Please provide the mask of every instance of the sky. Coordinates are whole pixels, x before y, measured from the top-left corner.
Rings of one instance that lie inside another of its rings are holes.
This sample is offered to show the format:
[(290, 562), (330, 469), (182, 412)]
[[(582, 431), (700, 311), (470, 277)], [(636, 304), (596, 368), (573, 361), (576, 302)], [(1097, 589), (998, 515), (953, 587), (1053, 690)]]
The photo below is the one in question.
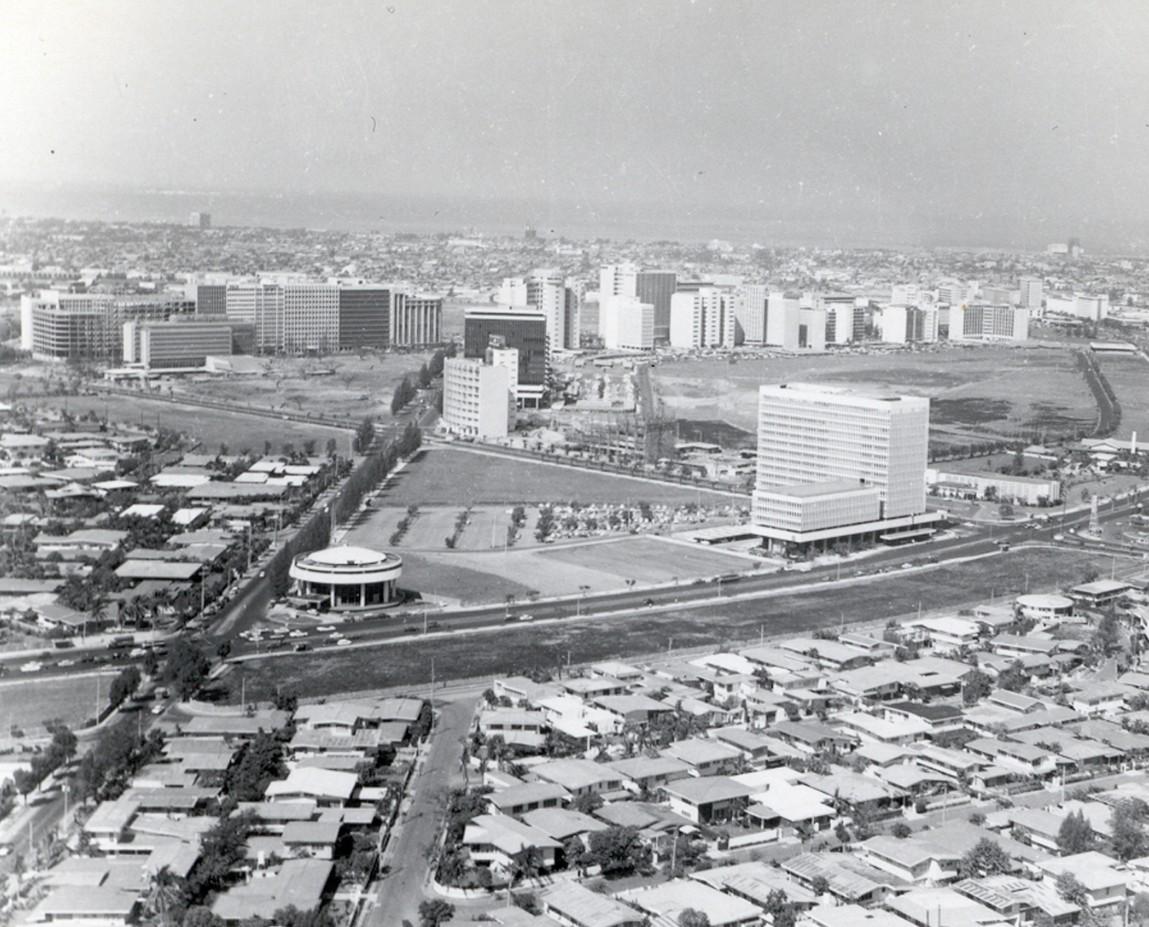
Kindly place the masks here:
[(983, 220), (1036, 231), (1109, 225), (1149, 239), (1149, 2), (1035, 0), (885, 0), (714, 2), (681, 0), (398, 0), (294, 2), (0, 0), (0, 113), (4, 118), (0, 185), (109, 184), (139, 189), (432, 195), (724, 211), (775, 217), (916, 217), (929, 226)]

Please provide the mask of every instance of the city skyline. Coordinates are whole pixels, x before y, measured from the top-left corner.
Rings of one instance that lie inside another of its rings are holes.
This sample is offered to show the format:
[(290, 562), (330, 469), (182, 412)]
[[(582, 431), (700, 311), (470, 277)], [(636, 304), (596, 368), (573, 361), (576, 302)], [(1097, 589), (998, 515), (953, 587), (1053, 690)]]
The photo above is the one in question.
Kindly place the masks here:
[(1136, 4), (969, 4), (907, 8), (885, 1), (852, 6), (848, 20), (833, 5), (642, 3), (619, 6), (541, 3), (326, 6), (322, 18), (303, 5), (120, 4), (12, 8), (5, 44), (6, 107), (21, 130), (21, 142), (0, 153), (0, 205), (9, 215), (29, 208), (22, 192), (91, 188), (161, 192), (226, 224), (289, 224), (290, 218), (255, 221), (211, 200), (248, 192), (274, 197), (426, 199), (399, 219), (355, 202), (296, 222), (337, 227), (413, 223), (448, 228), (493, 204), (556, 235), (601, 227), (604, 234), (704, 238), (710, 235), (813, 242), (1031, 245), (1077, 235), (1100, 247), (1137, 249), (1148, 240), (1139, 190), (1149, 189), (1149, 141), (1141, 107), (1149, 66), (1137, 53), (1149, 35), (1149, 14)]

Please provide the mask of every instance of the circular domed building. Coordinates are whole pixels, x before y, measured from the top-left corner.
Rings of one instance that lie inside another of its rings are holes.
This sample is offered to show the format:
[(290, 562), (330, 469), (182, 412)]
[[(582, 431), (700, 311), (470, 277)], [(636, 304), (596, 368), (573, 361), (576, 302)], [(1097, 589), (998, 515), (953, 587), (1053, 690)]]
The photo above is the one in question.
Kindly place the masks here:
[(341, 545), (297, 555), (291, 564), (289, 575), (294, 582), (295, 596), (314, 600), (321, 597), (330, 610), (350, 610), (385, 607), (397, 601), (398, 582), (402, 571), (402, 560), (399, 556), (362, 547)]
[(1040, 621), (1047, 621), (1070, 617), (1073, 613), (1074, 603), (1071, 598), (1057, 594), (1027, 594), (1016, 597), (1016, 605), (1022, 616)]

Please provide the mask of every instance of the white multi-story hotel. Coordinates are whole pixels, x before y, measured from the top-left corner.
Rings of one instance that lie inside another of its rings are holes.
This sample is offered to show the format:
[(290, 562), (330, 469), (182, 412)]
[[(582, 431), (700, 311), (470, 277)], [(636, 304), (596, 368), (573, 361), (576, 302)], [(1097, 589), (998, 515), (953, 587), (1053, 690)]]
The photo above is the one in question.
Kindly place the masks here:
[(1028, 341), (1029, 310), (1023, 307), (1015, 307), (1008, 305), (963, 305), (951, 306), (949, 320), (949, 341)]
[(446, 428), (454, 434), (482, 439), (505, 437), (514, 427), (516, 399), (510, 370), (518, 365), (517, 350), (503, 348), (499, 362), (493, 363), (484, 358), (449, 358), (444, 363), (443, 412), (442, 419)]
[(637, 297), (629, 296), (600, 297), (599, 320), (599, 334), (607, 350), (625, 350), (648, 351), (654, 348), (654, 304), (641, 302)]
[(882, 308), (879, 317), (881, 340), (886, 343), (895, 344), (931, 343), (938, 341), (938, 310), (932, 306), (900, 306), (890, 305)]
[(926, 517), (926, 471), (929, 431), (929, 399), (912, 397), (876, 398), (838, 389), (802, 384), (760, 386), (759, 397), (757, 475), (752, 520), (771, 546), (805, 545), (917, 527)]
[(669, 340), (672, 347), (685, 349), (706, 348), (733, 348), (735, 344), (736, 327), (735, 320), (735, 294), (731, 289), (707, 286), (691, 291), (674, 293), (670, 301), (670, 315)]

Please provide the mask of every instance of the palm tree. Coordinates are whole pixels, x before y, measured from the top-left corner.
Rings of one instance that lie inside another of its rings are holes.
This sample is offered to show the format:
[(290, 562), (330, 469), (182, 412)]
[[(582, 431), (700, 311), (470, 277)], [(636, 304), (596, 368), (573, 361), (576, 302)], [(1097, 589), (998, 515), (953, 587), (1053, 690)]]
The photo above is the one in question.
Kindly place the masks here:
[(169, 927), (169, 919), (172, 912), (183, 905), (185, 888), (182, 880), (165, 865), (151, 875), (148, 886), (146, 904), (147, 908), (158, 917), (162, 927)]

